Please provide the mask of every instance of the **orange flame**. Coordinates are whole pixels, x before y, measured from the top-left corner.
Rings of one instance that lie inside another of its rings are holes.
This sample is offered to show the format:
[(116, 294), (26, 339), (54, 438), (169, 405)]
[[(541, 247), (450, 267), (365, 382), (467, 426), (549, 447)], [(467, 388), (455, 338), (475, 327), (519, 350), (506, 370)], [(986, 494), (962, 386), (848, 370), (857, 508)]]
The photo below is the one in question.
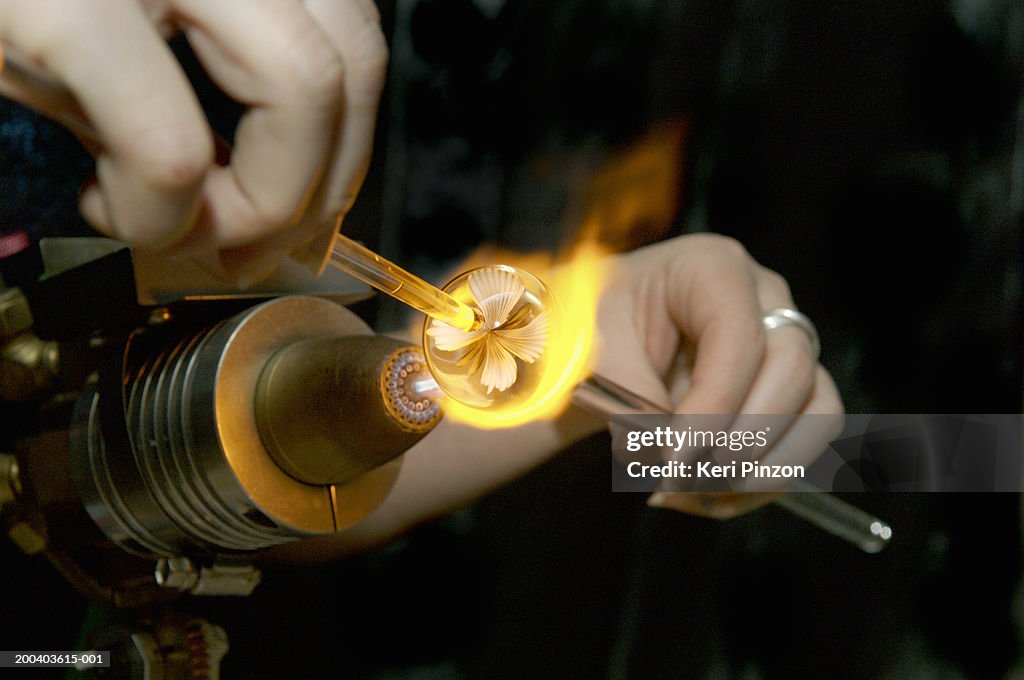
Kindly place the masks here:
[(611, 276), (610, 252), (627, 250), (664, 237), (677, 213), (682, 184), (681, 171), (689, 120), (664, 120), (631, 144), (611, 154), (571, 201), (566, 213), (578, 215), (581, 223), (577, 244), (568, 255), (557, 262), (553, 256), (542, 254), (524, 255), (484, 248), (471, 256), (459, 270), (502, 263), (524, 269), (546, 284), (560, 304), (560, 314), (553, 319), (540, 383), (524, 401), (486, 409), (474, 408), (447, 398), (443, 409), (450, 419), (486, 429), (514, 427), (534, 420), (555, 418), (568, 406), (575, 386), (590, 374), (595, 340), (598, 303), (605, 283)]
[(551, 257), (542, 254), (522, 255), (491, 252), (475, 254), (465, 268), (477, 266), (482, 262), (508, 264), (528, 271), (547, 285), (560, 305), (559, 313), (553, 316), (538, 385), (525, 399), (487, 409), (475, 408), (450, 399), (446, 400), (443, 409), (448, 418), (484, 429), (509, 428), (540, 419), (555, 418), (569, 405), (574, 387), (590, 373), (597, 307), (608, 264), (605, 251), (594, 243), (584, 243), (574, 249), (566, 262), (556, 264)]

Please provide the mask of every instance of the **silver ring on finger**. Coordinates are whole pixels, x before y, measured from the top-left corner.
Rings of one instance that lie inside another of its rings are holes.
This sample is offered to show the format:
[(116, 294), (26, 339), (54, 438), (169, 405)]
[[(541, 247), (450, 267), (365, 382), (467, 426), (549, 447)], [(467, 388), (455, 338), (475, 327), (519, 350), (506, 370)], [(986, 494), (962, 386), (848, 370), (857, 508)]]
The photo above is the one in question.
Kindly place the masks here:
[(787, 326), (796, 326), (806, 333), (810, 342), (813, 356), (816, 362), (820, 355), (820, 339), (816, 328), (807, 316), (791, 308), (776, 308), (765, 312), (762, 321), (764, 328), (768, 331)]

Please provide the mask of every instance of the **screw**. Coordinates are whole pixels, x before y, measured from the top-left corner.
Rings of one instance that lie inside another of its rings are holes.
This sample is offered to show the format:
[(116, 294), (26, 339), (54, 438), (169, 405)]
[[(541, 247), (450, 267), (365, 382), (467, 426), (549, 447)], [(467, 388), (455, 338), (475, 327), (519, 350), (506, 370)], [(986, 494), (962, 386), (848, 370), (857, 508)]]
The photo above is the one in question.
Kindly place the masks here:
[(184, 591), (194, 586), (198, 579), (195, 567), (187, 557), (176, 557), (174, 558), (161, 558), (157, 563), (154, 574), (157, 584), (163, 587)]
[(167, 322), (172, 319), (172, 313), (165, 307), (158, 307), (151, 311), (148, 318), (148, 323), (151, 325), (159, 325)]

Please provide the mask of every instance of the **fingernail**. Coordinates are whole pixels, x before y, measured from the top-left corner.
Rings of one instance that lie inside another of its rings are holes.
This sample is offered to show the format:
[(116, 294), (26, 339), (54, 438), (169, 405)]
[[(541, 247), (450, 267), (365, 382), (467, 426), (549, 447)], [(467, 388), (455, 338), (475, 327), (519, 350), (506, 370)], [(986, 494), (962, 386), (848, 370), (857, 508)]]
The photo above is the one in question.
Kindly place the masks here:
[(290, 255), (295, 261), (307, 268), (315, 275), (319, 276), (327, 261), (336, 232), (331, 228), (302, 244), (291, 249)]
[(79, 211), (83, 218), (94, 228), (113, 238), (117, 237), (113, 232), (103, 199), (97, 184), (93, 183), (84, 187), (79, 196)]
[(668, 495), (664, 492), (654, 492), (647, 500), (647, 507), (662, 508), (666, 507), (668, 500)]

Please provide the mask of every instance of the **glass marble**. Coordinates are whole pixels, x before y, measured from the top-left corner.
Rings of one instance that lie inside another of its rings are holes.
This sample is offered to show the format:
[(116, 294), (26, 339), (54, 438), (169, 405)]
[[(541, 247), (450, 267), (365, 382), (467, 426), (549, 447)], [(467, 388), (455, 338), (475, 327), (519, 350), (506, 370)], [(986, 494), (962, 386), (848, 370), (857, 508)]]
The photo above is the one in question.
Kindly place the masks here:
[(424, 328), (423, 344), (428, 366), (439, 386), (453, 399), (476, 408), (506, 407), (528, 398), (536, 387), (545, 368), (545, 357), (555, 305), (551, 292), (542, 282), (524, 270), (505, 265), (493, 265), (468, 271), (458, 276), (444, 287), (445, 292), (473, 309), (483, 321), (477, 329), (466, 331), (435, 319), (427, 319)]

